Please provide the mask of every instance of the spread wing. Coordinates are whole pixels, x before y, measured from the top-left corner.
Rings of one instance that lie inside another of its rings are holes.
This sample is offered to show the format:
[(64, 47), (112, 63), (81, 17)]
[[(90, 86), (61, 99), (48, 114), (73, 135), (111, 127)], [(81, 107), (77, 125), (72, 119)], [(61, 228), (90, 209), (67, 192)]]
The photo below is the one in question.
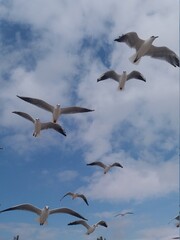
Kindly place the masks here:
[(49, 129), (49, 128), (53, 129), (62, 134), (65, 136), (66, 136), (66, 132), (65, 131), (59, 124), (51, 122), (46, 122), (48, 123), (41, 123), (41, 127), (42, 131), (44, 129)]
[(64, 197), (69, 196), (67, 195), (73, 196), (73, 193), (71, 192), (69, 192), (65, 194), (60, 200), (61, 201)]
[(29, 114), (22, 112), (16, 111), (11, 112), (14, 113), (34, 123), (35, 123), (35, 121)]
[(136, 32), (130, 32), (128, 33), (127, 33), (114, 40), (115, 41), (122, 42), (126, 43), (129, 47), (134, 48), (135, 48), (137, 52), (141, 46), (144, 42), (144, 40), (140, 39), (137, 34)]
[(23, 100), (27, 102), (37, 106), (43, 109), (53, 113), (53, 111), (54, 107), (46, 102), (40, 99), (33, 98), (27, 97), (25, 97), (19, 96), (18, 95), (16, 96)]
[(87, 164), (88, 166), (92, 166), (96, 165), (101, 167), (104, 168), (106, 167), (106, 165), (99, 161), (97, 161)]
[(151, 57), (160, 59), (164, 60), (168, 62), (175, 67), (177, 66), (180, 67), (180, 62), (179, 58), (173, 51), (166, 47), (165, 46), (161, 47), (157, 47), (152, 45), (146, 54), (146, 55), (151, 56)]
[(77, 221), (71, 222), (67, 225), (76, 225), (80, 224), (87, 228), (88, 230), (90, 227), (87, 223), (87, 222), (83, 220), (79, 220)]
[(87, 219), (82, 216), (78, 213), (68, 208), (56, 208), (58, 209), (53, 209), (49, 211), (49, 214), (61, 213), (70, 214), (71, 215), (82, 219), (87, 220)]
[(96, 225), (100, 225), (105, 227), (109, 227), (108, 226), (106, 222), (101, 220), (101, 222), (100, 220), (97, 224), (96, 222)]
[(118, 82), (119, 82), (119, 80), (121, 76), (122, 75), (117, 74), (114, 70), (110, 70), (106, 72), (101, 75), (97, 80), (97, 82), (108, 79), (112, 79)]
[(73, 106), (75, 107), (71, 107), (61, 108), (61, 113), (64, 114), (73, 114), (77, 113), (90, 112), (95, 110), (93, 110), (81, 107)]
[(145, 83), (146, 81), (146, 80), (142, 74), (140, 72), (136, 71), (133, 71), (127, 75), (127, 80), (134, 78), (140, 80), (144, 81)]
[(89, 204), (86, 197), (82, 194), (78, 194), (78, 197), (82, 198), (87, 205), (89, 205)]
[(17, 210), (24, 210), (29, 211), (35, 213), (39, 215), (41, 214), (41, 209), (38, 208), (30, 204), (19, 204), (21, 205), (17, 205), (6, 209), (0, 211), (0, 213), (8, 211)]
[(114, 166), (123, 168), (123, 167), (120, 163), (116, 162), (112, 164), (111, 167), (115, 167)]

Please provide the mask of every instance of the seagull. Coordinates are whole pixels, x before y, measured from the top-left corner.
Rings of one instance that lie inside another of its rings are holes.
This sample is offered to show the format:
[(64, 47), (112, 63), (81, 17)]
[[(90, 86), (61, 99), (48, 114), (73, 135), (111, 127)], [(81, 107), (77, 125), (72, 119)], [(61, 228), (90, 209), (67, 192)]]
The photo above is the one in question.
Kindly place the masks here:
[(171, 239), (180, 239), (180, 237), (174, 237)]
[(123, 166), (119, 163), (116, 162), (110, 165), (106, 165), (103, 163), (99, 161), (97, 161), (87, 164), (88, 166), (92, 166), (96, 165), (102, 167), (104, 170), (104, 174), (106, 174), (110, 169), (110, 168), (114, 167), (114, 166), (123, 168)]
[(19, 240), (19, 235), (15, 236), (14, 235), (14, 240)]
[(42, 209), (40, 209), (30, 204), (26, 203), (27, 204), (22, 204), (2, 210), (0, 212), (1, 213), (8, 211), (17, 210), (24, 210), (32, 212), (37, 214), (39, 217), (38, 222), (39, 220), (40, 225), (44, 225), (42, 224), (47, 223), (47, 219), (50, 214), (58, 213), (62, 213), (69, 214), (82, 219), (86, 220), (88, 219), (86, 219), (78, 213), (68, 208), (58, 208), (50, 210), (48, 206), (46, 206)]
[(96, 227), (98, 227), (98, 225), (105, 226), (103, 227), (108, 227), (107, 223), (106, 222), (101, 220), (102, 221), (96, 222), (98, 223), (91, 225), (93, 226), (88, 225), (86, 221), (82, 220), (78, 220), (78, 221), (71, 222), (67, 225), (73, 225), (82, 224), (85, 228), (86, 226), (87, 230), (86, 234), (88, 235), (95, 231)]
[(168, 224), (174, 220), (180, 221), (180, 215), (177, 215), (177, 216), (170, 220)]
[(90, 109), (75, 106), (71, 107), (61, 108), (59, 103), (55, 107), (40, 99), (18, 96), (17, 94), (17, 97), (23, 100), (39, 107), (52, 113), (53, 117), (53, 122), (56, 123), (58, 119), (61, 114), (70, 114), (79, 113), (88, 112), (95, 111)]
[(85, 196), (82, 194), (75, 193), (69, 192), (65, 194), (60, 200), (60, 201), (65, 197), (69, 195), (70, 197), (71, 195), (73, 200), (74, 199), (78, 197), (82, 198), (87, 205), (89, 205), (87, 200)]
[(168, 62), (175, 67), (177, 66), (180, 67), (180, 62), (179, 58), (173, 51), (168, 48), (164, 46), (160, 47), (157, 47), (153, 45), (152, 44), (155, 39), (159, 37), (157, 36), (152, 36), (148, 39), (147, 40), (143, 40), (139, 38), (136, 32), (129, 32), (125, 34), (121, 36), (120, 36), (116, 39), (114, 39), (114, 41), (126, 43), (129, 47), (134, 48), (136, 49), (136, 53), (132, 56), (130, 57), (130, 61), (135, 64), (138, 64), (141, 58), (142, 57), (146, 55), (151, 57), (160, 59), (164, 60)]
[(128, 214), (135, 214), (132, 212), (126, 212), (124, 213), (120, 213), (115, 215), (114, 217), (120, 216), (124, 216)]
[(117, 73), (113, 70), (110, 70), (106, 72), (101, 75), (100, 78), (97, 79), (97, 82), (108, 79), (109, 78), (114, 80), (118, 82), (119, 84), (118, 89), (121, 90), (124, 88), (125, 84), (125, 82), (133, 78), (144, 81), (145, 83), (146, 81), (146, 80), (142, 74), (140, 72), (136, 71), (132, 71), (131, 73), (127, 74), (126, 71), (123, 71), (122, 75), (121, 75)]
[(40, 135), (40, 131), (42, 130), (51, 128), (64, 135), (65, 137), (66, 135), (66, 134), (62, 127), (59, 124), (51, 122), (41, 123), (39, 118), (33, 119), (29, 114), (22, 112), (14, 111), (11, 113), (14, 113), (32, 122), (33, 122), (34, 125), (34, 129), (33, 136), (36, 137), (39, 135)]

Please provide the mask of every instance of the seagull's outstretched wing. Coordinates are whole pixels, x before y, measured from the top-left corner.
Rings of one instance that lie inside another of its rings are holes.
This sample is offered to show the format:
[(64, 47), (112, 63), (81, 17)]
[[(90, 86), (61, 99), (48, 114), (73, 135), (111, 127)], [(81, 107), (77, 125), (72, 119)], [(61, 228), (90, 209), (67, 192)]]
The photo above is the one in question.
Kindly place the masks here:
[(53, 113), (54, 107), (46, 102), (40, 99), (33, 98), (27, 97), (25, 97), (19, 96), (18, 95), (16, 96), (23, 100), (27, 102), (37, 106), (43, 109)]
[(35, 121), (29, 114), (22, 112), (16, 111), (11, 112), (14, 113), (30, 121), (34, 123)]
[(60, 201), (65, 197), (69, 195), (71, 196), (75, 195), (71, 192), (69, 192), (65, 194), (60, 200)]
[(125, 34), (121, 35), (123, 36), (118, 36), (120, 37), (116, 39), (113, 41), (122, 42), (126, 43), (129, 47), (137, 49), (135, 50), (138, 51), (141, 46), (144, 42), (144, 40), (140, 39), (137, 34), (136, 32), (130, 32)]
[(97, 161), (87, 164), (88, 166), (92, 166), (96, 165), (101, 167), (105, 169), (106, 165), (103, 163), (99, 161)]
[(65, 131), (59, 124), (51, 122), (46, 122), (48, 123), (41, 123), (41, 127), (42, 131), (44, 129), (49, 129), (49, 128), (53, 129), (62, 134), (65, 136), (66, 136), (66, 132)]
[(136, 79), (141, 80), (145, 82), (146, 82), (146, 81), (145, 77), (139, 72), (137, 71), (133, 71), (127, 75), (127, 80), (135, 78)]
[(100, 225), (106, 227), (108, 227), (107, 223), (104, 221), (102, 220), (98, 222), (97, 221), (96, 225)]
[(82, 216), (78, 213), (68, 208), (56, 208), (58, 209), (53, 209), (49, 211), (49, 214), (62, 213), (69, 214), (82, 219), (87, 220), (87, 219)]
[(118, 82), (119, 82), (120, 75), (115, 72), (114, 70), (110, 70), (106, 72), (101, 75), (97, 80), (97, 82), (108, 79), (112, 79)]
[(87, 228), (88, 230), (90, 227), (87, 223), (86, 221), (82, 220), (76, 220), (78, 221), (71, 222), (67, 225), (76, 225), (80, 224)]
[(72, 114), (79, 113), (88, 112), (95, 111), (93, 110), (81, 107), (73, 106), (75, 107), (69, 107), (61, 108), (61, 114)]
[(78, 194), (78, 197), (82, 198), (87, 205), (89, 205), (89, 204), (86, 197), (82, 194)]
[(135, 214), (132, 212), (126, 212), (124, 213), (119, 213), (114, 216), (115, 217), (120, 216), (124, 216), (128, 214)]
[(38, 208), (30, 204), (19, 204), (21, 205), (17, 205), (6, 209), (0, 211), (0, 213), (8, 211), (17, 210), (24, 210), (29, 211), (35, 213), (39, 215), (41, 214), (41, 209)]
[(179, 57), (174, 53), (176, 52), (174, 52), (168, 48), (164, 46), (162, 47), (157, 47), (152, 45), (146, 54), (146, 55), (151, 56), (151, 57), (160, 59), (164, 60), (168, 62), (175, 67), (177, 66), (180, 67), (180, 62)]
[(116, 162), (112, 164), (111, 167), (115, 167), (114, 166), (123, 168), (123, 167), (120, 163)]

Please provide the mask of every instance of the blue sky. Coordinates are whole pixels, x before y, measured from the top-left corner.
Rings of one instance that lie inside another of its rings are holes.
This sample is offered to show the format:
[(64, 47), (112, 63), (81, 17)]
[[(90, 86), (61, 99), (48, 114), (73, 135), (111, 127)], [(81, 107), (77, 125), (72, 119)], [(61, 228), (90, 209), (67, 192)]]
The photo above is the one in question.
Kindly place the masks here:
[[(0, 160), (1, 191), (0, 196), (1, 210), (25, 202), (42, 208), (47, 204), (50, 208), (65, 207), (71, 208), (88, 218), (90, 225), (102, 219), (107, 222), (108, 228), (99, 227), (90, 237), (85, 235), (86, 230), (81, 226), (66, 226), (76, 218), (63, 214), (51, 215), (48, 220), (48, 225), (41, 226), (34, 220), (38, 217), (32, 213), (21, 211), (6, 212), (0, 215), (0, 240), (10, 239), (19, 234), (21, 239), (46, 240), (65, 239), (90, 240), (102, 236), (107, 239), (142, 240), (167, 240), (178, 235), (178, 230), (175, 226), (175, 222), (168, 224), (169, 220), (176, 216), (179, 210), (179, 70), (164, 61), (144, 57), (136, 67), (128, 59), (135, 51), (124, 44), (113, 42), (116, 37), (127, 32), (134, 31), (143, 39), (158, 35), (153, 45), (160, 46), (167, 46), (179, 55), (179, 2), (168, 0), (153, 1), (135, 0), (118, 1), (114, 0), (83, 0), (71, 1), (55, 0), (51, 1), (35, 0), (27, 1), (26, 0), (0, 1), (0, 84), (0, 113), (0, 144), (3, 148), (0, 153)], [(67, 132), (67, 138), (51, 130), (43, 131), (38, 138), (33, 138), (33, 124), (12, 113), (12, 111), (23, 111), (46, 122), (52, 119), (50, 113), (18, 99), (16, 94), (42, 99), (53, 105), (59, 104), (63, 107), (76, 105), (96, 110), (91, 113), (61, 116), (59, 122)], [(123, 92), (118, 91), (116, 82), (109, 80), (97, 83), (97, 78), (110, 68), (121, 74), (125, 69), (128, 73), (133, 70), (140, 71), (146, 78), (146, 83), (134, 80), (128, 81)], [(90, 167), (85, 165), (97, 159), (108, 164), (116, 161), (124, 165), (123, 169), (113, 169), (105, 176), (98, 167)], [(60, 203), (60, 198), (68, 191), (80, 192), (86, 195), (89, 202), (89, 207), (78, 199), (64, 198)], [(133, 211), (134, 215), (114, 218), (115, 213), (128, 210)]]

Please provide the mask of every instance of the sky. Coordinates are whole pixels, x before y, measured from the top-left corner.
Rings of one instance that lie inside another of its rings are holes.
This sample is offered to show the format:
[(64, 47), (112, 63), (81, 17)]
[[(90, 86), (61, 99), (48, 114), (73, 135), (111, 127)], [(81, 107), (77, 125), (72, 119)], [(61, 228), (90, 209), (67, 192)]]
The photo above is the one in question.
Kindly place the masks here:
[[(0, 152), (0, 210), (19, 204), (29, 203), (41, 208), (48, 205), (51, 209), (61, 207), (71, 208), (87, 218), (90, 225), (100, 220), (107, 221), (108, 228), (99, 227), (89, 236), (85, 235), (86, 229), (82, 226), (70, 226), (66, 224), (78, 219), (70, 215), (60, 214), (49, 216), (47, 225), (41, 226), (37, 223), (35, 214), (24, 211), (11, 211), (0, 214), (0, 240), (8, 240), (19, 234), (21, 240), (55, 240), (59, 239), (92, 240), (102, 236), (108, 240), (167, 240), (179, 235), (174, 221), (168, 224), (171, 219), (178, 215), (179, 210), (179, 69), (162, 60), (143, 57), (138, 65), (134, 65), (128, 60), (135, 50), (122, 43), (115, 42), (114, 39), (123, 34), (133, 31), (137, 32), (140, 38), (147, 39), (152, 35), (159, 36), (154, 42), (154, 46), (166, 46), (179, 55), (179, 0), (128, 0), (124, 1), (112, 0), (53, 0), (49, 1), (37, 0), (26, 1), (22, 0), (0, 0), (0, 114), (0, 147), (4, 147)], [(52, 116), (46, 111), (21, 100), (16, 95), (39, 98), (54, 106), (59, 103), (62, 107), (79, 106), (96, 110), (89, 113), (62, 115), (58, 121), (67, 133), (66, 137), (50, 129), (42, 131), (39, 137), (33, 137), (33, 124), (11, 111), (23, 111), (44, 122), (50, 121)], [(97, 78), (111, 68), (120, 74), (124, 71), (130, 72), (134, 70), (140, 71), (146, 77), (146, 82), (134, 80), (128, 81), (123, 91), (119, 91), (117, 83), (111, 80), (97, 82)], [(85, 165), (98, 160), (108, 164), (118, 162), (124, 165), (122, 169), (113, 167), (105, 176), (101, 168)], [(89, 207), (80, 199), (73, 200), (68, 196), (60, 202), (61, 197), (69, 191), (83, 193), (88, 199)], [(131, 211), (135, 214), (122, 217), (114, 217), (118, 212)]]

